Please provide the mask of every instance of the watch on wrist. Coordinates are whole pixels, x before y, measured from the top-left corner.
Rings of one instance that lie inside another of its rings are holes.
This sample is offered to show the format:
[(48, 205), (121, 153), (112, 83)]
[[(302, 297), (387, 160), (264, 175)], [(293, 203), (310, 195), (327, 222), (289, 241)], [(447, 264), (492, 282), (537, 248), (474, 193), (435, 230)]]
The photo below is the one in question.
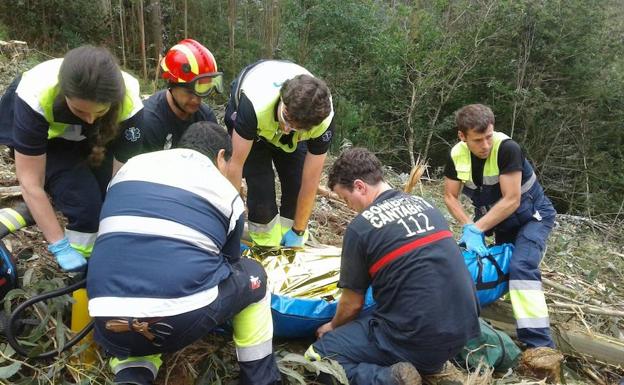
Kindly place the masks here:
[(291, 229), (293, 232), (294, 233), (298, 236), (303, 236), (305, 234), (305, 230), (298, 230), (293, 227)]

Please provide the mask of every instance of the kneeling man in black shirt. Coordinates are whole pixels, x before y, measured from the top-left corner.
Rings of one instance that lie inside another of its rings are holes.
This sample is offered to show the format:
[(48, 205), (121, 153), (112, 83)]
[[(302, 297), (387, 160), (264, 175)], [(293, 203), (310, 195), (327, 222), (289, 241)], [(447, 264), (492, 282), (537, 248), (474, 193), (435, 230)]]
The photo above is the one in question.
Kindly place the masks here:
[[(339, 286), (342, 290), (336, 314), (330, 322), (321, 326), (317, 331), (318, 340), (305, 353), (310, 360), (318, 360), (324, 357), (335, 359), (342, 365), (351, 384), (421, 384), (421, 375), (429, 382), (439, 383), (435, 380), (445, 378), (445, 383), (463, 383), (458, 371), (447, 361), (458, 353), (468, 340), (479, 335), (478, 306), (473, 283), (463, 261), (463, 257), (441, 212), (426, 200), (391, 188), (384, 180), (381, 164), (374, 154), (363, 148), (352, 148), (343, 152), (332, 166), (329, 175), (328, 186), (360, 214), (347, 227), (343, 241)], [(373, 313), (357, 318), (363, 306), (365, 292), (370, 285), (377, 305)]]

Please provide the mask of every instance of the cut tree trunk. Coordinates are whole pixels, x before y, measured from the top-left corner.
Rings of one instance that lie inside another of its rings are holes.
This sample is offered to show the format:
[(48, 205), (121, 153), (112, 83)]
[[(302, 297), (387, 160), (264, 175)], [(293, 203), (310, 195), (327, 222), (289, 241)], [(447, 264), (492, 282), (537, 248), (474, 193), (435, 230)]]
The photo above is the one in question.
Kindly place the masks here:
[[(559, 350), (565, 354), (617, 366), (624, 366), (624, 342), (613, 338), (596, 333), (580, 330), (574, 330), (567, 325), (554, 323), (550, 326), (553, 333), (553, 338)], [(510, 304), (500, 301), (498, 301), (482, 309), (481, 317), (491, 322), (496, 327), (515, 337), (516, 330), (515, 322)]]

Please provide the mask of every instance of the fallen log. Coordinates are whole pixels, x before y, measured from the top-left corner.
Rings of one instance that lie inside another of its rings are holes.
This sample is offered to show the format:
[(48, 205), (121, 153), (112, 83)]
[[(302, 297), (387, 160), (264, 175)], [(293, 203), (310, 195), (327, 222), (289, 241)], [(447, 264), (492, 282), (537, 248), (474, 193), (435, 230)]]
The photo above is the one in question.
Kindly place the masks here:
[(7, 186), (9, 187), (0, 186), (0, 199), (3, 199), (11, 197), (21, 196), (22, 192), (20, 186)]
[[(553, 323), (551, 328), (555, 342), (559, 350), (565, 354), (576, 357), (582, 358), (601, 363), (624, 367), (624, 341), (619, 340), (600, 334), (574, 329), (565, 324)], [(483, 309), (482, 308), (481, 316), (492, 323), (496, 327), (512, 336), (516, 335), (515, 321), (513, 317), (511, 305), (502, 301), (498, 301)]]

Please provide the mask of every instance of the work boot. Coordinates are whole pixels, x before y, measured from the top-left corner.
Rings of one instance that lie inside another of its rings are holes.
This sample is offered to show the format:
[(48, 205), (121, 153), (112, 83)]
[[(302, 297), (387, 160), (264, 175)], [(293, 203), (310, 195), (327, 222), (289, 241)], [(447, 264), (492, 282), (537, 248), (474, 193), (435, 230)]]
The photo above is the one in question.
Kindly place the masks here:
[(121, 370), (114, 376), (114, 385), (154, 385), (154, 376), (152, 372), (148, 369), (143, 367), (130, 367)]
[(407, 362), (400, 362), (394, 364), (390, 367), (391, 373), (392, 378), (397, 385), (421, 385), (422, 383), (421, 377), (417, 370), (411, 363)]
[(443, 366), (442, 370), (437, 373), (429, 375), (423, 375), (423, 382), (428, 385), (463, 385), (465, 381), (465, 377), (463, 373), (452, 364), (451, 362), (447, 361)]
[(564, 357), (559, 351), (549, 347), (538, 347), (534, 348), (530, 348), (524, 351), (519, 362), (517, 369), (518, 372), (524, 375), (539, 379), (546, 378), (547, 383), (560, 383), (561, 379), (561, 364)]

